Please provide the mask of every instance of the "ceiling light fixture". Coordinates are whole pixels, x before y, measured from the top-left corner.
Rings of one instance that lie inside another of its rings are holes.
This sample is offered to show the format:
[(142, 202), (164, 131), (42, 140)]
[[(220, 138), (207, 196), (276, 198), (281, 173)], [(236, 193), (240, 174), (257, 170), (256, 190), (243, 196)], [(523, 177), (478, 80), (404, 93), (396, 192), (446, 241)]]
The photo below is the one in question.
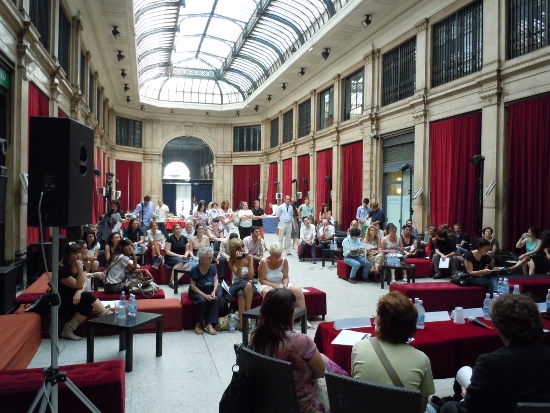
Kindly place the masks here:
[(303, 77), (305, 74), (305, 68), (301, 68), (300, 72), (298, 73), (300, 77)]
[(271, 101), (272, 99), (272, 95), (267, 95), (269, 96), (265, 99), (268, 101)]
[(127, 75), (125, 71), (125, 69), (121, 69), (121, 75), (124, 79)]
[(128, 103), (131, 102), (130, 96), (127, 96), (126, 99), (127, 104)]
[(126, 91), (130, 90), (130, 86), (129, 88), (128, 84), (124, 84), (124, 92), (128, 92)]
[(256, 112), (258, 112), (259, 108), (259, 105), (255, 105), (254, 110)]
[(282, 91), (283, 89), (283, 91), (287, 89), (287, 83), (283, 83), (281, 89)]
[(170, 115), (173, 116), (174, 116), (174, 112), (172, 108)]
[(322, 56), (324, 60), (327, 60), (330, 54), (330, 50), (329, 48), (325, 48), (325, 50), (321, 53), (321, 57)]
[(365, 15), (365, 21), (364, 19), (361, 23), (364, 28), (366, 28), (371, 24), (372, 20), (372, 17), (369, 13), (369, 15)]
[(125, 54), (124, 56), (121, 50), (119, 50), (117, 54), (117, 58), (119, 62), (123, 60), (125, 58)]
[(121, 34), (117, 29), (118, 26), (113, 26), (112, 35), (116, 38), (118, 38), (120, 35)]

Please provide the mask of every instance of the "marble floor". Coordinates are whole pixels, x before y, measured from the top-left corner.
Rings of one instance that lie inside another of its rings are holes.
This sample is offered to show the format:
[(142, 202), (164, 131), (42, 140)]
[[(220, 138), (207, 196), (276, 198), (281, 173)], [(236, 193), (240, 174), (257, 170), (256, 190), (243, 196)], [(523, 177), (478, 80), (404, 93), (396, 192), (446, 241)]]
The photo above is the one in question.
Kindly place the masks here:
[[(230, 380), (235, 359), (233, 345), (240, 341), (240, 332), (223, 332), (215, 336), (194, 334), (193, 330), (163, 333), (163, 357), (155, 358), (155, 334), (134, 334), (134, 370), (126, 374), (126, 411), (131, 413), (173, 411), (190, 413), (217, 412), (219, 400)], [(375, 313), (376, 303), (379, 297), (389, 291), (380, 289), (380, 284), (360, 282), (354, 285), (336, 277), (336, 268), (332, 268), (329, 261), (324, 269), (319, 260), (315, 266), (310, 262), (299, 263), (295, 248), (289, 258), (290, 267), (290, 281), (302, 287), (312, 286), (327, 292), (327, 321), (348, 317), (371, 316)], [(86, 340), (72, 341), (59, 339), (59, 365), (84, 363), (86, 359)], [(125, 353), (118, 351), (118, 336), (96, 337), (95, 352), (95, 361), (115, 359), (124, 359)], [(29, 368), (50, 366), (51, 341), (44, 339)], [(436, 380), (436, 393), (440, 398), (452, 394), (452, 379)], [(267, 245), (278, 240), (274, 234), (266, 234)], [(173, 290), (163, 285), (167, 297), (174, 297)], [(322, 321), (313, 317), (311, 322), (315, 325)], [(434, 282), (430, 279), (420, 279), (416, 282)], [(309, 330), (308, 334), (313, 338), (316, 330)]]

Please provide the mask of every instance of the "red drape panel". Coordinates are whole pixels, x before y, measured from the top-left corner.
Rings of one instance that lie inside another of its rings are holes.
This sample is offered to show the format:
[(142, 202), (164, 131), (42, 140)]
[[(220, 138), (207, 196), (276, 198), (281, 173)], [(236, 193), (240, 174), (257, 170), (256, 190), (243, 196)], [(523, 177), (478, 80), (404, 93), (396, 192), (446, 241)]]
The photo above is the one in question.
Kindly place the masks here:
[(121, 205), (121, 210), (126, 211), (133, 211), (138, 203), (142, 202), (143, 197), (142, 194), (142, 165), (140, 162), (122, 161), (116, 160), (116, 171), (115, 180), (118, 178), (119, 182), (116, 187), (116, 190), (121, 191), (121, 195), (120, 199)]
[(58, 117), (61, 118), (66, 118), (69, 116), (65, 115), (65, 113), (60, 110), (58, 110)]
[(326, 182), (325, 177), (330, 176), (332, 180), (332, 156), (333, 152), (332, 149), (329, 149), (317, 152), (317, 171), (316, 194), (315, 212), (317, 216), (323, 203), (329, 203), (329, 208), (332, 212), (332, 205), (328, 194), (329, 186), (333, 181)]
[(480, 153), (481, 147), (481, 112), (475, 112), (445, 120), (430, 123), (430, 198), (431, 222), (435, 225), (460, 223), (464, 231), (473, 237), (476, 231), (476, 224), (477, 216), (476, 209), (478, 204), (477, 183), (477, 167), (469, 160), (475, 155)]
[(342, 179), (341, 183), (342, 187), (342, 199), (341, 222), (341, 229), (348, 228), (351, 221), (355, 219), (357, 208), (361, 203), (362, 195), (362, 182), (363, 178), (362, 174), (363, 156), (363, 141), (342, 146), (342, 155), (341, 159), (342, 171)]
[(289, 158), (282, 161), (282, 171), (283, 169), (281, 185), (283, 197), (287, 195), (292, 196), (293, 189), (292, 186), (293, 185), (291, 182), (293, 178), (292, 173), (292, 159)]
[(267, 191), (265, 209), (266, 214), (272, 214), (272, 208), (268, 205), (271, 203), (276, 203), (276, 197), (275, 199), (276, 194), (277, 186), (272, 184), (278, 180), (278, 166), (277, 162), (272, 162), (269, 166), (267, 187)]
[(241, 201), (245, 201), (249, 203), (249, 208), (253, 207), (252, 203), (257, 193), (255, 189), (254, 183), (260, 183), (260, 165), (244, 165), (242, 166), (234, 166), (233, 171), (233, 209), (237, 210)]
[[(298, 157), (297, 160), (298, 171), (297, 175), (298, 183), (298, 189), (303, 195), (302, 202), (303, 204), (303, 199), (307, 194), (309, 190), (310, 186), (310, 156), (306, 154)], [(308, 180), (305, 182), (301, 182), (304, 178)]]
[(509, 123), (508, 168), (508, 209), (507, 222), (508, 228), (506, 249), (515, 249), (515, 243), (522, 233), (526, 232), (527, 228), (534, 225), (542, 229), (550, 228), (550, 218), (547, 209), (550, 204), (550, 193), (548, 160), (550, 153), (550, 94), (526, 100), (512, 103), (508, 106)]
[[(28, 93), (28, 120), (30, 125), (30, 116), (49, 116), (49, 101), (48, 97), (32, 84), (29, 84)], [(39, 242), (39, 233), (38, 228), (31, 227), (27, 227), (27, 245)], [(44, 240), (47, 241), (49, 232), (47, 228), (44, 228)], [(28, 205), (28, 208), (36, 208), (39, 206), (32, 205)], [(27, 139), (27, 146), (29, 141)]]

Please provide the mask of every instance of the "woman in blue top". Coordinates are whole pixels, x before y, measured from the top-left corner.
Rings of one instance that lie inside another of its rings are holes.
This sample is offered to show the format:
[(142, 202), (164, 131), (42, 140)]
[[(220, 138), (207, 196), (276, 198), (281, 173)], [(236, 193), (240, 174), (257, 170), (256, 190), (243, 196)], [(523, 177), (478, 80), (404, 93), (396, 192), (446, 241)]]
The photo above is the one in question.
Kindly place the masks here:
[[(217, 333), (213, 326), (218, 323), (218, 299), (216, 296), (216, 292), (218, 285), (218, 280), (216, 267), (212, 263), (213, 253), (211, 247), (203, 247), (198, 250), (197, 255), (200, 263), (191, 270), (191, 278), (190, 282), (189, 295), (196, 313), (196, 319), (195, 334), (201, 334), (205, 331), (209, 334), (216, 335)], [(202, 330), (205, 323), (206, 327)]]
[(533, 274), (535, 273), (535, 265), (529, 265), (532, 256), (538, 253), (542, 248), (542, 241), (538, 238), (540, 234), (540, 229), (534, 225), (528, 229), (528, 231), (522, 235), (516, 244), (516, 248), (526, 248), (526, 253), (519, 256), (518, 261), (514, 266), (508, 268), (508, 272), (513, 272), (516, 268), (522, 267), (524, 275)]

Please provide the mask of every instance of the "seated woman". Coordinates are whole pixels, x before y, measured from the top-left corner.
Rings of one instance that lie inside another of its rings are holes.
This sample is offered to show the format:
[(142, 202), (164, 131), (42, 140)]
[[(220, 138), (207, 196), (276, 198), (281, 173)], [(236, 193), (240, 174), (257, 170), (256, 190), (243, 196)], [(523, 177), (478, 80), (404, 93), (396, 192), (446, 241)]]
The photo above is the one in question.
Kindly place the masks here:
[(416, 237), (412, 233), (412, 227), (405, 225), (402, 229), (401, 243), (403, 247), (404, 258), (421, 258), (426, 256), (425, 250), (417, 241)]
[[(283, 248), (282, 243), (276, 242), (269, 247), (269, 256), (262, 258), (259, 265), (258, 272), (258, 280), (260, 284), (257, 288), (259, 293), (265, 296), (270, 290), (280, 288), (288, 289), (293, 292), (296, 297), (296, 306), (302, 308), (306, 308), (304, 295), (301, 288), (289, 282), (289, 273), (288, 260), (282, 256)], [(308, 328), (312, 329), (315, 327), (308, 321)]]
[(230, 291), (231, 296), (238, 298), (238, 303), (239, 321), (238, 330), (242, 330), (242, 313), (251, 309), (253, 296), (258, 294), (256, 287), (251, 281), (254, 275), (253, 258), (244, 254), (244, 246), (242, 240), (236, 238), (229, 241), (229, 259), (228, 264), (233, 276)]
[(86, 291), (86, 286), (88, 281), (87, 274), (84, 270), (83, 265), (80, 259), (80, 247), (76, 244), (68, 244), (65, 248), (63, 259), (59, 263), (58, 271), (59, 277), (58, 289), (61, 301), (59, 309), (59, 316), (70, 319), (63, 327), (60, 337), (71, 340), (81, 340), (81, 337), (74, 334), (74, 331), (91, 313), (93, 309), (101, 316), (112, 313), (90, 292)]
[(200, 248), (206, 247), (210, 247), (210, 240), (206, 233), (205, 226), (202, 222), (195, 225), (195, 235), (191, 239), (188, 244), (189, 257), (194, 257), (197, 253)]
[(542, 241), (538, 238), (540, 234), (540, 228), (533, 226), (528, 229), (528, 231), (522, 235), (516, 244), (516, 248), (526, 248), (526, 253), (519, 256), (516, 264), (508, 268), (508, 272), (513, 272), (516, 268), (522, 267), (524, 275), (530, 275), (535, 273), (535, 268), (533, 264), (531, 267), (527, 264), (531, 261), (532, 256), (538, 253), (542, 250)]
[(352, 367), (352, 376), (362, 380), (391, 386), (395, 385), (380, 360), (375, 350), (373, 341), (377, 341), (393, 367), (405, 388), (419, 390), (421, 394), (421, 409), (419, 413), (425, 411), (429, 395), (434, 394), (435, 390), (430, 361), (426, 355), (408, 344), (410, 338), (414, 337), (416, 332), (417, 310), (414, 305), (406, 296), (399, 292), (392, 292), (381, 297), (377, 304), (376, 327), (376, 338), (361, 340), (353, 346), (351, 359)]
[(312, 339), (308, 335), (294, 331), (294, 309), (296, 305), (296, 297), (289, 289), (280, 288), (270, 290), (265, 297), (261, 308), (259, 322), (251, 337), (250, 348), (258, 353), (281, 360), (290, 362), (293, 367), (295, 384), (298, 398), (299, 410), (302, 413), (328, 412), (330, 408), (328, 402), (328, 397), (324, 377), (326, 371), (332, 371), (339, 374), (347, 375), (347, 373), (325, 356), (320, 353)]
[(135, 218), (131, 218), (128, 227), (123, 230), (123, 237), (127, 238), (132, 241), (133, 248), (137, 247), (140, 254), (144, 254), (146, 249), (145, 244), (145, 235), (143, 231), (140, 227), (140, 222)]
[(97, 271), (99, 264), (97, 260), (99, 254), (100, 246), (96, 238), (95, 233), (91, 231), (87, 231), (84, 235), (84, 240), (86, 244), (85, 271), (89, 273)]
[(105, 246), (105, 260), (109, 260), (112, 253), (115, 249), (118, 243), (122, 238), (120, 233), (116, 232), (109, 234), (106, 245)]
[[(217, 324), (219, 318), (218, 314), (219, 308), (216, 292), (218, 285), (218, 280), (216, 267), (212, 263), (213, 254), (211, 247), (204, 247), (199, 249), (197, 255), (199, 259), (199, 264), (192, 268), (189, 292), (189, 298), (192, 302), (196, 313), (196, 319), (195, 334), (202, 334), (205, 330), (208, 334), (215, 335), (218, 333), (213, 326)], [(203, 324), (205, 326), (203, 331)]]
[(471, 284), (488, 288), (488, 293), (493, 293), (494, 289), (491, 274), (494, 274), (492, 270), (494, 266), (488, 254), (491, 248), (490, 242), (484, 238), (477, 241), (476, 249), (472, 251), (467, 251), (464, 255), (464, 264), (466, 271), (470, 276)]
[(173, 228), (173, 234), (169, 236), (165, 243), (165, 265), (168, 269), (172, 269), (171, 280), (170, 278), (169, 284), (170, 288), (174, 288), (174, 268), (183, 268), (183, 264), (188, 262), (189, 252), (187, 246), (188, 242), (186, 237), (182, 235), (182, 228), (180, 224), (175, 224)]
[(528, 262), (529, 270), (529, 274), (545, 274), (550, 272), (550, 229), (545, 229), (541, 234), (541, 248), (539, 249), (539, 253), (532, 255), (532, 260)]
[(161, 251), (164, 247), (165, 243), (165, 239), (164, 235), (158, 228), (158, 224), (156, 220), (151, 220), (150, 228), (147, 232), (146, 240), (148, 244), (147, 249), (151, 251), (152, 257), (152, 264), (153, 268), (158, 268), (162, 263), (163, 259), (161, 255)]
[(499, 247), (498, 242), (494, 237), (493, 235), (494, 233), (492, 228), (490, 227), (486, 227), (482, 229), (482, 238), (483, 238), (489, 241), (490, 243), (491, 248), (488, 253), (489, 257), (494, 261), (494, 258), (497, 252)]
[[(392, 254), (403, 253), (404, 249), (401, 243), (401, 238), (397, 236), (397, 228), (394, 224), (390, 223), (386, 226), (388, 233), (382, 240), (381, 243), (381, 247), (382, 251), (387, 258), (387, 254)], [(394, 284), (396, 283), (395, 273), (395, 269), (391, 269), (391, 283)], [(403, 281), (407, 283), (407, 272), (403, 269)]]
[(105, 292), (109, 294), (119, 294), (123, 291), (128, 293), (129, 279), (128, 275), (135, 274), (142, 274), (145, 278), (154, 279), (148, 269), (139, 268), (137, 264), (137, 259), (131, 241), (127, 239), (120, 240), (115, 249), (106, 263), (105, 269), (103, 273), (95, 273), (94, 275), (103, 279)]
[(366, 255), (366, 259), (370, 262), (373, 269), (375, 281), (379, 281), (379, 273), (380, 269), (384, 262), (384, 254), (381, 250), (381, 245), (377, 225), (370, 225), (365, 233), (365, 237), (363, 243), (365, 247)]

